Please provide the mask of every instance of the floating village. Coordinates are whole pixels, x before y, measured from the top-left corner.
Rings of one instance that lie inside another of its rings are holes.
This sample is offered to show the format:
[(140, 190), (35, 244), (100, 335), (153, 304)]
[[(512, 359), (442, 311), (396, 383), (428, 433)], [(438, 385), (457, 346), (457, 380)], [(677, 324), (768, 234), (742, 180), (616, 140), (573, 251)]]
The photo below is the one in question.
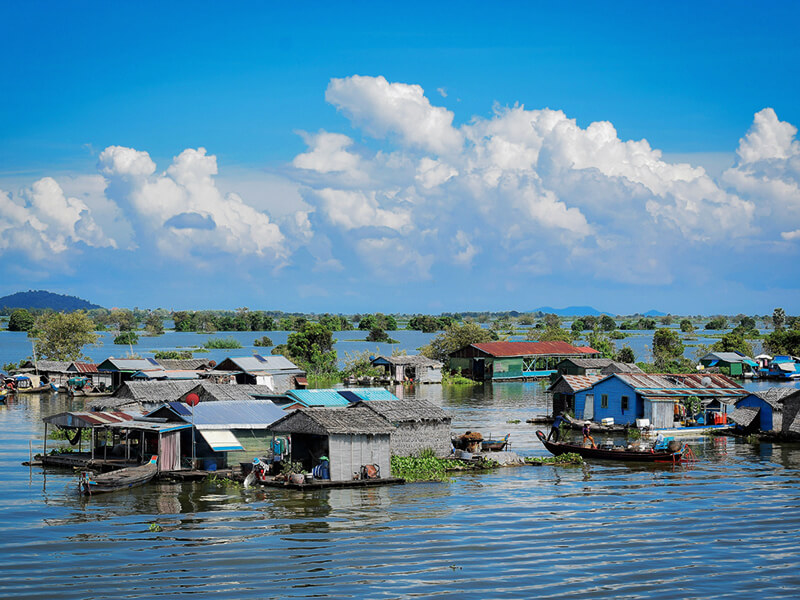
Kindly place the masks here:
[[(527, 423), (554, 461), (595, 460), (680, 464), (695, 458), (686, 436), (709, 435), (761, 435), (776, 440), (800, 439), (800, 390), (793, 385), (800, 376), (800, 361), (796, 357), (760, 355), (752, 358), (740, 352), (708, 352), (690, 373), (647, 373), (634, 364), (601, 357), (596, 349), (560, 341), (495, 341), (469, 344), (449, 354), (446, 364), (421, 355), (371, 356), (370, 363), (383, 374), (364, 380), (353, 379), (344, 387), (309, 390), (307, 373), (283, 355), (232, 356), (218, 362), (202, 359), (109, 358), (99, 363), (30, 360), (4, 375), (1, 402), (23, 402), (27, 393), (63, 394), (84, 402), (83, 409), (44, 416), (44, 439), (32, 441), (28, 465), (75, 471), (75, 491), (88, 496), (127, 489), (160, 479), (188, 481), (214, 476), (242, 482), (246, 487), (261, 486), (297, 489), (312, 489), (405, 484), (407, 476), (401, 458), (435, 458), (452, 470), (539, 465), (544, 460), (516, 455), (511, 434), (486, 435), (479, 431), (453, 431), (449, 412), (424, 399), (403, 396), (409, 386), (442, 385), (443, 374), (455, 373), (487, 385), (533, 380), (547, 381), (548, 414), (533, 415)], [(747, 378), (774, 380), (775, 385), (748, 392), (741, 384)]]

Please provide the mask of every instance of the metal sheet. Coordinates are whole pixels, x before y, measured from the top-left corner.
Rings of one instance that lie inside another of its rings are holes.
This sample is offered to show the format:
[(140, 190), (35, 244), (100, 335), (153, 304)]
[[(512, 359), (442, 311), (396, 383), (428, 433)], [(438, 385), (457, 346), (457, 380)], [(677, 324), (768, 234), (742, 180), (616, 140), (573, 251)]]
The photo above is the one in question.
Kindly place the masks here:
[(235, 451), (245, 451), (242, 445), (230, 430), (206, 430), (198, 429), (200, 434), (214, 451), (220, 451), (224, 452)]

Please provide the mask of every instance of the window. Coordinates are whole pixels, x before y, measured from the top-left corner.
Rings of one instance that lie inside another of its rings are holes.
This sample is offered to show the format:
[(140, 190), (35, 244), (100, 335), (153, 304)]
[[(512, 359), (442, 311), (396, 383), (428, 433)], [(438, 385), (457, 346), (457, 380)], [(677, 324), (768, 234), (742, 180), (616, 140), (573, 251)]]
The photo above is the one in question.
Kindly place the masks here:
[(608, 408), (608, 395), (606, 394), (602, 394), (601, 397), (601, 408)]
[(624, 396), (621, 396), (621, 409), (623, 412), (629, 409), (629, 398), (630, 397), (622, 395)]

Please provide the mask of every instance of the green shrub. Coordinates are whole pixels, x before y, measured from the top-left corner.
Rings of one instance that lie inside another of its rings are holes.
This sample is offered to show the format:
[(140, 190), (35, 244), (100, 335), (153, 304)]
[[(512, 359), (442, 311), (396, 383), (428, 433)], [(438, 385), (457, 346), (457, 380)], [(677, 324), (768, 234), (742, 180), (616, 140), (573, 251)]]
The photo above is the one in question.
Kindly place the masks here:
[(210, 338), (205, 342), (204, 347), (208, 349), (235, 349), (242, 348), (242, 346), (234, 337), (227, 337), (225, 338)]

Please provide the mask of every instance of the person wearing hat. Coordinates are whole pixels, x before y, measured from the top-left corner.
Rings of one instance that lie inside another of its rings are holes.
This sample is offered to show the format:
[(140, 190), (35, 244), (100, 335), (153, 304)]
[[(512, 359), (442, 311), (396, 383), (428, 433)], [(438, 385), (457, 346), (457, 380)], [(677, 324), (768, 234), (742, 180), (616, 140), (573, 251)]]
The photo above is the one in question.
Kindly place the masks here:
[(329, 480), (330, 478), (329, 460), (328, 457), (324, 455), (320, 457), (320, 463), (312, 469), (312, 473), (313, 477), (318, 479)]
[(563, 412), (560, 412), (556, 417), (551, 427), (551, 430), (548, 436), (547, 440), (549, 441), (552, 437), (555, 443), (559, 442), (560, 432), (560, 427), (563, 423), (567, 423)]

